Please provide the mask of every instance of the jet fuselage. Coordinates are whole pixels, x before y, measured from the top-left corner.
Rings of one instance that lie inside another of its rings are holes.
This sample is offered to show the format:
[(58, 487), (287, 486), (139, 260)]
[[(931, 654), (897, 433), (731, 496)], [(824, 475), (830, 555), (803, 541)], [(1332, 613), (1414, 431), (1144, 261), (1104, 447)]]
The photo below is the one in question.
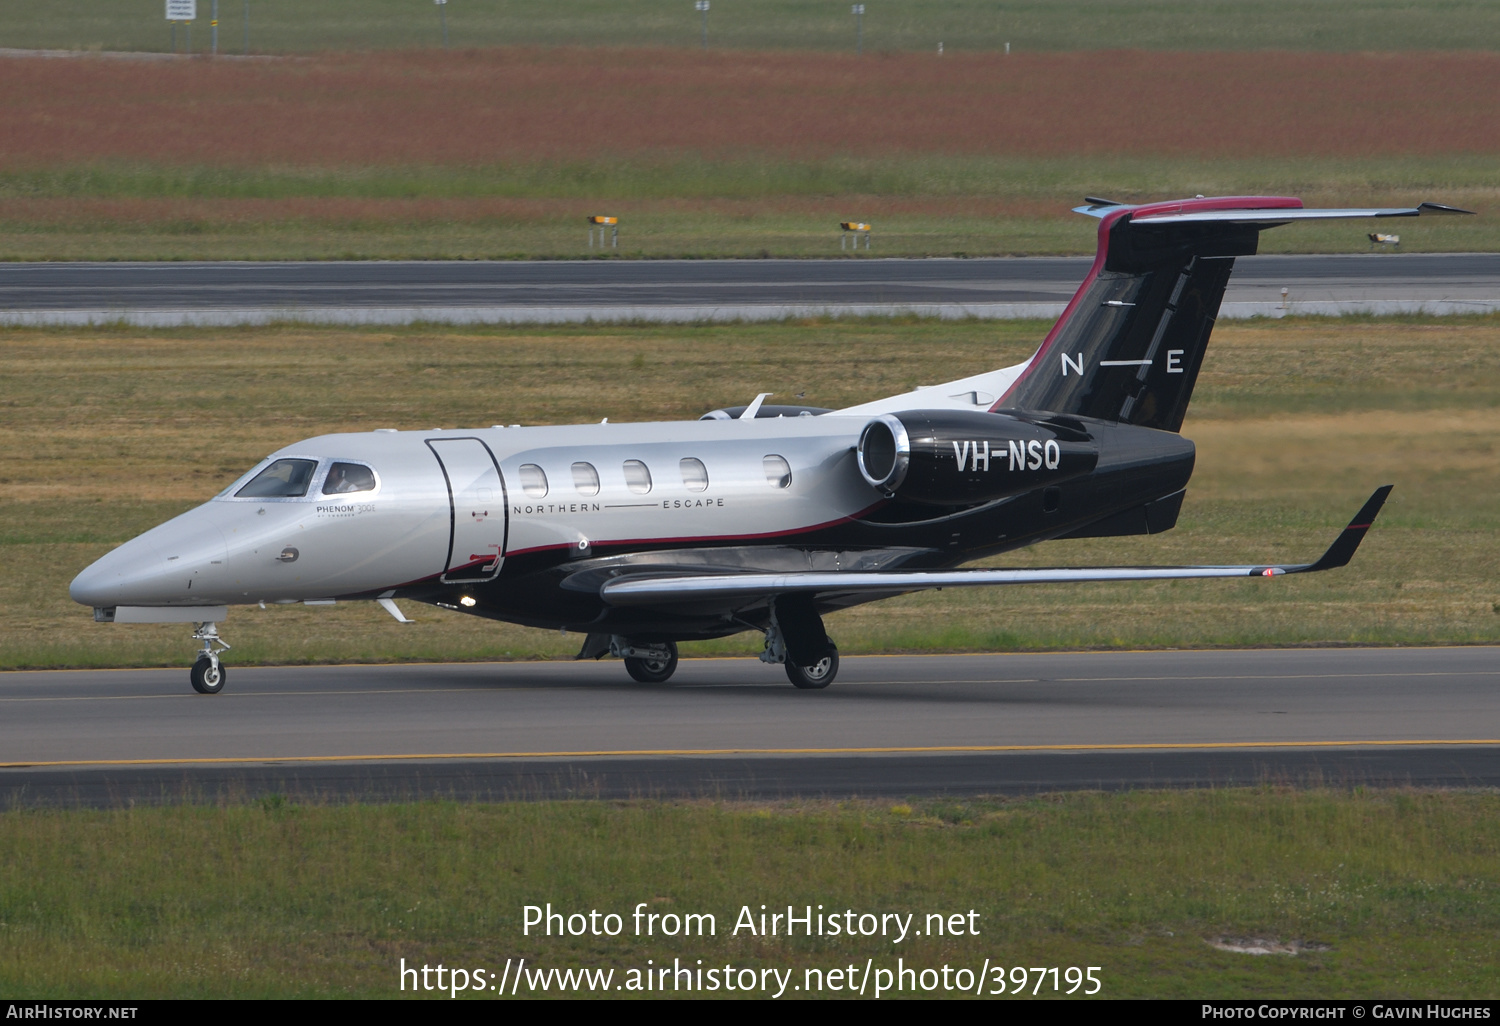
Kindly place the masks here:
[[(643, 570), (878, 570), (946, 567), (1065, 534), (1182, 491), (1192, 470), (1193, 445), (1171, 432), (1040, 415), (1022, 419), (983, 412), (969, 415), (1039, 435), (1062, 435), (1070, 452), (1089, 456), (1090, 470), (1047, 465), (1053, 451), (1036, 442), (1013, 470), (1004, 440), (927, 438), (939, 471), (972, 481), (979, 497), (965, 502), (919, 502), (872, 485), (858, 463), (861, 438), (873, 417), (837, 414), (733, 420), (324, 435), (280, 449), (212, 500), (113, 550), (79, 575), (70, 589), (74, 600), (104, 610), (125, 606), (212, 606), (404, 597), (520, 624), (584, 631), (710, 636), (744, 630), (744, 610), (689, 609), (650, 613), (609, 607), (598, 595), (600, 581)], [(268, 497), (242, 494), (258, 475), (279, 461), (310, 461), (303, 494)], [(368, 489), (337, 492), (331, 482), (335, 465), (369, 468)]]

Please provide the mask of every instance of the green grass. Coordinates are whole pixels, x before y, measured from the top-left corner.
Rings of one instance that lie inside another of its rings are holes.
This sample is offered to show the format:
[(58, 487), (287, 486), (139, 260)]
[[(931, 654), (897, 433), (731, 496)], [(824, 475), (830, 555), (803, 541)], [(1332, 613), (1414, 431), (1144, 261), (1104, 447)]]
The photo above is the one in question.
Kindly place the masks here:
[[(875, 223), (873, 256), (1084, 254), (1094, 250), (1096, 221), (1069, 213), (1089, 193), (1132, 202), (1189, 195), (1292, 194), (1312, 205), (1411, 205), (1427, 198), (1479, 210), (1478, 217), (1423, 219), (1400, 224), (1404, 251), (1476, 251), (1500, 250), (1500, 222), (1493, 213), (1500, 190), (1500, 169), (1487, 157), (1396, 158), (1375, 160), (1127, 158), (1012, 159), (953, 156), (912, 156), (879, 160), (844, 158), (800, 162), (758, 157), (724, 160), (689, 157), (593, 164), (544, 164), (465, 168), (276, 169), (100, 165), (0, 171), (0, 260), (579, 258), (599, 255), (588, 248), (582, 215), (603, 210), (621, 217), (620, 247), (611, 258), (809, 256), (839, 255), (838, 221), (854, 218)], [(1305, 224), (1265, 233), (1261, 252), (1365, 252), (1367, 225)]]
[[(1024, 359), (1047, 328), (1040, 322), (940, 322), (910, 319), (738, 325), (362, 330), (286, 326), (271, 329), (30, 331), (0, 332), (0, 552), (0, 667), (177, 665), (188, 651), (185, 627), (96, 624), (65, 595), (70, 577), (112, 546), (209, 497), (267, 452), (316, 433), (369, 428), (681, 419), (767, 391), (834, 408)], [(1183, 432), (1198, 444), (1198, 464), (1178, 528), (1162, 536), (1049, 543), (995, 560), (1012, 566), (1252, 561), (1314, 558), (1377, 484), (1396, 483), (1393, 498), (1352, 566), (1336, 572), (1280, 581), (1180, 582), (948, 591), (902, 597), (834, 615), (829, 626), (844, 652), (1327, 644), (1500, 643), (1500, 507), (1500, 318), (1267, 320), (1218, 327)], [(324, 608), (236, 608), (225, 628), (235, 664), (456, 659), (550, 658), (573, 654), (581, 640), (407, 604), (416, 624), (400, 627), (370, 603)], [(751, 653), (757, 640), (749, 635), (686, 647), (687, 654)], [(336, 410), (319, 400), (331, 392), (344, 397)]]
[[(918, 967), (1100, 966), (1104, 997), (1496, 997), (1493, 946), (1500, 919), (1500, 801), (1494, 794), (1263, 790), (1075, 795), (1037, 799), (774, 805), (627, 803), (449, 804), (319, 807), (268, 799), (237, 805), (0, 814), (0, 990), (13, 998), (398, 996), (398, 962), (502, 969), (508, 957), (538, 968), (615, 968), (618, 977), (648, 961), (796, 970), (865, 963)], [(838, 938), (764, 938), (730, 934), (741, 905), (907, 913), (978, 913), (979, 937)], [(617, 938), (522, 936), (522, 906), (550, 902), (557, 910), (629, 914), (639, 901), (658, 912), (714, 914), (718, 933), (701, 939)], [(1293, 956), (1250, 957), (1209, 946), (1224, 935), (1325, 945)]]
[(107, 164), (0, 170), (0, 200), (110, 198), (217, 199), (356, 198), (360, 199), (479, 198), (568, 199), (606, 195), (620, 200), (747, 199), (841, 195), (955, 198), (1058, 197), (1079, 205), (1083, 193), (1108, 187), (1112, 198), (1130, 201), (1196, 189), (1217, 194), (1287, 188), (1318, 195), (1385, 195), (1415, 187), (1484, 195), (1500, 191), (1500, 169), (1490, 155), (1399, 156), (1382, 158), (1279, 157), (1250, 159), (1097, 155), (1049, 158), (930, 154), (790, 160), (768, 155), (719, 160), (689, 154), (651, 158), (622, 158), (606, 163), (542, 162), (472, 166), (320, 168)]
[[(1493, 49), (1500, 45), (1500, 10), (1482, 0), (1438, 0), (1418, 5), (1399, 0), (1025, 0), (886, 0), (868, 5), (864, 23), (864, 50), (935, 50), (939, 40), (950, 50), (1000, 50), (1008, 41), (1016, 50), (1069, 50), (1126, 47), (1153, 49), (1285, 49), (1314, 50)], [(455, 0), (445, 10), (452, 46), (534, 45), (699, 46), (700, 16), (680, 0)], [(431, 4), (416, 0), (250, 0), (249, 13), (250, 50), (259, 53), (442, 45), (440, 12)], [(8, 47), (166, 51), (171, 39), (160, 0), (50, 0), (45, 4), (8, 3), (0, 13), (0, 45)], [(715, 47), (854, 50), (856, 26), (847, 3), (818, 0), (722, 0), (709, 13), (710, 44)], [(241, 0), (221, 0), (221, 52), (239, 53), (244, 46), (245, 6)], [(192, 48), (208, 50), (211, 0), (199, 0)]]

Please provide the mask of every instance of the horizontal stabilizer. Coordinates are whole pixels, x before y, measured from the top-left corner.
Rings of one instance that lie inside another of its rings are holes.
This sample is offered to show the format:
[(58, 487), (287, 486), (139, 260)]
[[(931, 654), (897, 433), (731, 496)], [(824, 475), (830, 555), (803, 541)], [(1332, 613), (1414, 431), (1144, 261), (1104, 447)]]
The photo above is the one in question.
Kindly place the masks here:
[(1414, 217), (1423, 214), (1472, 214), (1472, 211), (1437, 204), (1423, 203), (1417, 207), (1405, 208), (1322, 208), (1198, 211), (1144, 215), (1133, 219), (1133, 223), (1141, 225), (1157, 225), (1203, 223), (1222, 224), (1277, 225), (1295, 221), (1371, 218)]
[[(1142, 208), (1143, 212), (1133, 217), (1133, 223), (1143, 225), (1190, 224), (1240, 224), (1270, 226), (1295, 221), (1366, 218), (1413, 217), (1422, 215), (1449, 214), (1473, 215), (1474, 211), (1443, 204), (1423, 202), (1416, 207), (1398, 208), (1304, 208), (1297, 206), (1240, 207), (1235, 209), (1170, 209), (1177, 204), (1151, 204)], [(1074, 212), (1100, 218), (1117, 210), (1132, 208), (1132, 206), (1086, 196), (1086, 205), (1074, 208)]]
[(613, 606), (647, 606), (687, 602), (736, 601), (788, 594), (843, 594), (872, 593), (895, 594), (938, 588), (1012, 585), (1242, 577), (1273, 577), (1338, 568), (1347, 565), (1392, 488), (1389, 484), (1377, 490), (1319, 560), (1313, 563), (1291, 564), (984, 569), (932, 571), (760, 573), (662, 576), (649, 574), (627, 575), (608, 581), (600, 589), (601, 598)]

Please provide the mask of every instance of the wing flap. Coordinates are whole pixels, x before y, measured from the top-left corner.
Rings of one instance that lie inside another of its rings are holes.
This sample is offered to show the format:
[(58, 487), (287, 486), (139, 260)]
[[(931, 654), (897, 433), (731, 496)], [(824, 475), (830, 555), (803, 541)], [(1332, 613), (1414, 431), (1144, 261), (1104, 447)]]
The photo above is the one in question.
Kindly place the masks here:
[(689, 601), (753, 599), (762, 596), (801, 593), (824, 594), (883, 593), (891, 594), (950, 587), (981, 587), (1011, 585), (1247, 577), (1272, 577), (1333, 569), (1348, 564), (1393, 487), (1387, 484), (1375, 492), (1322, 556), (1314, 563), (1284, 564), (984, 569), (930, 571), (753, 573), (661, 576), (642, 574), (616, 578), (601, 585), (600, 596), (613, 606), (645, 606)]

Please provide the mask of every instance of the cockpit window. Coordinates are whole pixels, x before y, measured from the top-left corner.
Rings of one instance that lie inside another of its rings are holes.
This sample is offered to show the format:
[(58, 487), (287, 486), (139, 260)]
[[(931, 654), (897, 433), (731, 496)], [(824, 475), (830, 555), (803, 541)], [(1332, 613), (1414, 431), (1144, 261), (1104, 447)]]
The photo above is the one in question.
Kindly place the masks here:
[(331, 466), (322, 489), (323, 494), (342, 494), (368, 491), (374, 489), (376, 484), (373, 472), (369, 467), (359, 464), (336, 462)]
[(236, 492), (236, 497), (266, 498), (299, 497), (306, 495), (313, 474), (317, 466), (317, 461), (305, 459), (277, 459)]

